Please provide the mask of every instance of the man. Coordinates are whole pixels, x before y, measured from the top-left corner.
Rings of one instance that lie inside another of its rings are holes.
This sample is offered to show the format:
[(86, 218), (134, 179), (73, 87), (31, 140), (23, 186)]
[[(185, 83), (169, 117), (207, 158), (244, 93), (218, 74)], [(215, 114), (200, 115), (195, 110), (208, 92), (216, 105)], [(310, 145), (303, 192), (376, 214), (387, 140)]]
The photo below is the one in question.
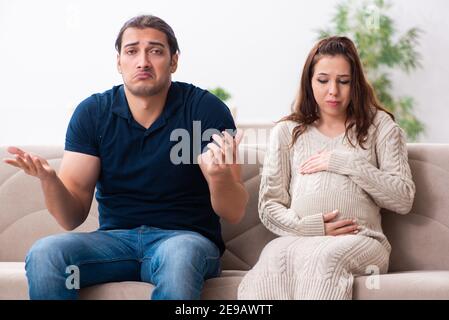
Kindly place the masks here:
[[(155, 284), (151, 299), (199, 299), (205, 279), (218, 276), (220, 272), (220, 257), (224, 250), (219, 217), (236, 224), (243, 218), (248, 196), (240, 178), (240, 168), (236, 161), (236, 150), (242, 134), (234, 137), (224, 130), (236, 128), (228, 108), (213, 95), (190, 84), (171, 81), (171, 75), (177, 68), (179, 50), (176, 38), (170, 26), (156, 16), (138, 16), (125, 23), (116, 40), (118, 70), (122, 75), (124, 85), (117, 86), (101, 94), (95, 94), (85, 100), (76, 108), (68, 127), (64, 154), (58, 175), (46, 160), (14, 147), (8, 149), (16, 157), (5, 161), (40, 179), (48, 210), (65, 230), (73, 230), (84, 222), (89, 212), (95, 187), (99, 209), (100, 229), (91, 233), (69, 233), (52, 236), (36, 241), (26, 258), (26, 271), (31, 299), (76, 299), (79, 292), (66, 285), (68, 267), (79, 269), (79, 288), (101, 283), (123, 281), (142, 281)], [(218, 131), (211, 138), (216, 142), (201, 141), (201, 148), (205, 153), (195, 152), (196, 141), (178, 141), (175, 132), (188, 133), (192, 138), (199, 123), (202, 132)], [(177, 149), (181, 143), (182, 158), (193, 161), (179, 161)]]

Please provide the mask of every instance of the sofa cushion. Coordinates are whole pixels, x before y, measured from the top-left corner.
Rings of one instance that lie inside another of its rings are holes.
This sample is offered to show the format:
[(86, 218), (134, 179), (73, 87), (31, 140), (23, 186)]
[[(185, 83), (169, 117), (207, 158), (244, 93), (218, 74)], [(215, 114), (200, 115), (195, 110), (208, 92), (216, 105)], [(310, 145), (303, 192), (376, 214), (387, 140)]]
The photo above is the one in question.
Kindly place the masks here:
[[(153, 285), (148, 283), (127, 281), (129, 282), (118, 282), (102, 284), (82, 289), (80, 293), (80, 299), (86, 299), (90, 300), (95, 299), (120, 300), (124, 299), (145, 300), (149, 298), (154, 287)], [(203, 290), (201, 298), (205, 300), (233, 300), (237, 299), (237, 292), (238, 286), (243, 276), (247, 272), (241, 271), (232, 271), (224, 270), (219, 278), (213, 278), (206, 281)]]
[(373, 286), (373, 282), (366, 276), (359, 277), (355, 278), (354, 284), (353, 299), (358, 300), (376, 300), (380, 299), (387, 300), (391, 300), (400, 299), (405, 300), (409, 299), (418, 300), (445, 300), (449, 299), (449, 271), (411, 271), (407, 272), (402, 272), (390, 273), (379, 276), (378, 289)]
[(27, 281), (23, 262), (0, 262), (0, 300), (20, 300), (29, 299)]
[[(131, 299), (134, 300), (148, 300), (154, 287), (152, 284), (141, 282), (125, 281), (127, 282), (114, 282), (97, 285), (85, 288), (80, 291), (80, 299), (90, 299), (121, 300)], [(23, 262), (0, 262), (0, 300), (24, 300), (29, 299), (28, 290), (28, 286)], [(206, 281), (202, 294), (202, 299), (212, 300), (211, 299), (219, 300), (236, 299), (238, 286), (242, 278), (246, 272), (240, 271), (224, 270), (219, 278), (213, 278)]]
[[(413, 272), (402, 272), (380, 275), (377, 283), (366, 276), (355, 277), (353, 298), (359, 300), (382, 299), (449, 299), (449, 271), (417, 271)], [(148, 300), (154, 287), (149, 283), (126, 281), (128, 282), (115, 282), (97, 285), (82, 289), (80, 293), (80, 299), (122, 300), (126, 299), (139, 300)], [(23, 263), (9, 262), (0, 262), (0, 300), (9, 299), (28, 299), (28, 287)], [(206, 281), (201, 298), (208, 300), (233, 300), (237, 298), (238, 285), (246, 272), (235, 270), (224, 270), (219, 278), (213, 278)]]

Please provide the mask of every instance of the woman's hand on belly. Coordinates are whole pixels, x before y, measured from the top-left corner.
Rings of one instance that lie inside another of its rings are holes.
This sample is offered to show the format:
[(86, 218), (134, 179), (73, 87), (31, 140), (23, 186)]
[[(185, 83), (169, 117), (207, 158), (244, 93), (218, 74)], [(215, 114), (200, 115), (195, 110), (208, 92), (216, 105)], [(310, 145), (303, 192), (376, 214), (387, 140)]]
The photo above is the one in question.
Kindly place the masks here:
[(305, 162), (300, 165), (300, 174), (311, 174), (322, 171), (326, 171), (328, 170), (331, 153), (331, 152), (323, 150), (321, 150), (321, 151), (307, 159)]
[(360, 228), (358, 225), (356, 220), (352, 219), (346, 219), (337, 221), (333, 221), (337, 216), (339, 212), (337, 209), (333, 211), (325, 214), (323, 214), (323, 218), (325, 227), (325, 235), (328, 236), (351, 235), (357, 234)]

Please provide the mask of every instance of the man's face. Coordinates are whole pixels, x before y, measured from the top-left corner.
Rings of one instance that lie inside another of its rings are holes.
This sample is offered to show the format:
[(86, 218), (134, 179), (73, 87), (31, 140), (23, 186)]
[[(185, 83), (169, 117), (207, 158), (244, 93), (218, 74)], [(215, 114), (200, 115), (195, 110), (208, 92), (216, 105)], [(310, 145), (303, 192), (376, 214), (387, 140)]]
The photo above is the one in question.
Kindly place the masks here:
[(152, 28), (139, 29), (135, 28), (127, 28), (123, 34), (121, 50), (117, 57), (117, 67), (122, 76), (125, 86), (133, 95), (138, 96), (145, 97), (156, 95), (165, 89), (171, 81), (171, 73), (176, 72), (178, 56), (177, 53), (171, 56), (166, 36), (163, 32), (157, 30)]

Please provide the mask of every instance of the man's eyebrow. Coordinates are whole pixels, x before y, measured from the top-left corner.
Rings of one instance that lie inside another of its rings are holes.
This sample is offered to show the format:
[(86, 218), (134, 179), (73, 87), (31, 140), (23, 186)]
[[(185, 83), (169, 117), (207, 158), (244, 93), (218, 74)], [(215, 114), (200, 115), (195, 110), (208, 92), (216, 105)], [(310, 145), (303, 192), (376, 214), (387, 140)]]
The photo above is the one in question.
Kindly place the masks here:
[[(149, 41), (148, 44), (153, 45), (159, 46), (163, 48), (165, 48), (165, 45), (163, 43), (156, 41)], [(137, 41), (135, 42), (129, 43), (124, 46), (125, 48), (128, 47), (137, 45), (141, 42)]]
[(126, 48), (126, 47), (133, 46), (139, 44), (138, 40), (137, 42), (129, 43), (123, 46)]
[(162, 46), (160, 47), (165, 48), (165, 45), (163, 43), (155, 41), (150, 41), (147, 43), (151, 45)]
[[(165, 48), (165, 46), (162, 42), (154, 41), (148, 41), (148, 45), (149, 44), (153, 46), (158, 46), (164, 48)], [(124, 48), (131, 47), (139, 44), (141, 42), (137, 41), (136, 42), (132, 42), (124, 45)]]

